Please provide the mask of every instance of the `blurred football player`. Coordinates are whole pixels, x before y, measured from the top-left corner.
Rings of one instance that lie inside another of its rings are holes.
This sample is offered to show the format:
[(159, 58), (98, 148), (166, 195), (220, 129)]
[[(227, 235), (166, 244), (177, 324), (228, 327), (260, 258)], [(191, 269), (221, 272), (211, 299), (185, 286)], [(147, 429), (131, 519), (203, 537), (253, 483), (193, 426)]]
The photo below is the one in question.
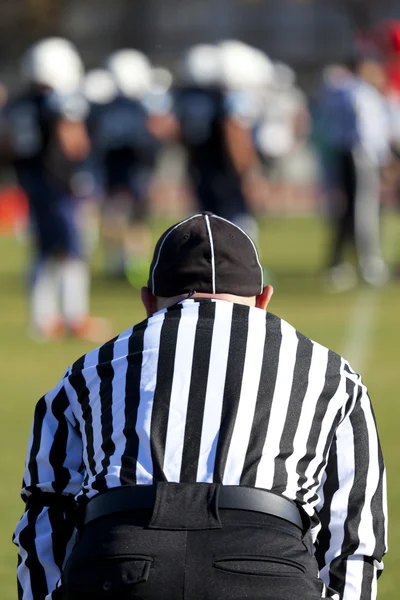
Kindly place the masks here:
[(213, 212), (238, 224), (255, 237), (257, 233), (257, 226), (252, 216), (247, 196), (248, 184), (260, 167), (252, 139), (253, 113), (254, 108), (243, 87), (252, 73), (252, 61), (247, 60), (247, 54), (233, 51), (226, 45), (197, 45), (187, 51), (182, 67), (181, 85), (175, 90), (174, 109), (179, 124), (180, 138), (187, 152), (188, 160), (188, 174), (201, 210)]
[(334, 226), (334, 235), (327, 278), (333, 289), (340, 291), (353, 287), (357, 282), (355, 267), (344, 258), (348, 244), (356, 250), (358, 271), (362, 279), (370, 285), (379, 286), (387, 282), (390, 273), (382, 255), (380, 232), (380, 204), (381, 170), (390, 157), (390, 142), (391, 136), (388, 106), (382, 92), (382, 69), (376, 61), (365, 61), (357, 57), (351, 67), (335, 66), (325, 70), (322, 84), (313, 105), (314, 134), (321, 163), (323, 179), (330, 206), (330, 212)]
[(78, 92), (83, 72), (83, 66), (77, 50), (69, 41), (61, 38), (48, 38), (39, 41), (27, 50), (22, 61), (22, 73), (26, 87), (25, 91), (9, 102), (5, 109), (5, 124), (2, 145), (4, 159), (12, 161), (19, 183), (26, 193), (29, 202), (32, 236), (35, 249), (35, 259), (31, 280), (30, 309), (31, 332), (38, 339), (53, 339), (59, 337), (66, 331), (72, 335), (91, 340), (102, 339), (106, 328), (105, 322), (89, 317), (89, 271), (83, 254), (79, 230), (77, 207), (73, 191), (73, 178), (77, 168), (87, 157), (90, 146), (84, 123), (86, 112), (86, 102)]
[(159, 142), (150, 130), (149, 121), (152, 108), (145, 101), (152, 89), (152, 67), (146, 56), (137, 50), (125, 49), (114, 52), (107, 58), (106, 65), (114, 80), (117, 90), (116, 96), (99, 111), (95, 126), (96, 147), (102, 157), (106, 198), (103, 209), (104, 219), (104, 229), (103, 233), (106, 273), (112, 276), (121, 277), (131, 270), (136, 273), (147, 272), (151, 238), (146, 222), (148, 207), (149, 188), (160, 148)]

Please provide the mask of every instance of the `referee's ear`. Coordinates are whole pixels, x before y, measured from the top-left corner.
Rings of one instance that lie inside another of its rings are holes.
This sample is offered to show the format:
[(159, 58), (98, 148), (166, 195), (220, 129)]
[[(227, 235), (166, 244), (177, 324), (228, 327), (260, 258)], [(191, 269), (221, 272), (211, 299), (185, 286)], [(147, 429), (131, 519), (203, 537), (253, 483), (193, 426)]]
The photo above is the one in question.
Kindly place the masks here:
[(151, 317), (157, 310), (157, 298), (152, 293), (148, 287), (141, 287), (141, 299), (146, 311), (147, 317)]
[(256, 307), (262, 309), (262, 310), (266, 310), (273, 294), (274, 290), (272, 286), (271, 285), (267, 285), (263, 290), (261, 294), (257, 296), (256, 297)]

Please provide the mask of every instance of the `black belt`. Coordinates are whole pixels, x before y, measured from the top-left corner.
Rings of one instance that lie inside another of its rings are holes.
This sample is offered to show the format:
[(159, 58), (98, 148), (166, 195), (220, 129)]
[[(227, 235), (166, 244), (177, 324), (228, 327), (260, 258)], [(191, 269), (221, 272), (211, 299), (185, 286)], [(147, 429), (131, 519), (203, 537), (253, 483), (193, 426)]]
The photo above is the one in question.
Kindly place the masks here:
[[(281, 518), (303, 529), (303, 522), (299, 509), (294, 502), (284, 497), (263, 489), (240, 486), (223, 486), (219, 488), (218, 499), (218, 508), (244, 510), (259, 512)], [(150, 509), (154, 507), (156, 495), (156, 485), (139, 485), (135, 486), (123, 486), (93, 497), (88, 503), (85, 510), (84, 521), (85, 525), (91, 521), (111, 514), (128, 511)]]

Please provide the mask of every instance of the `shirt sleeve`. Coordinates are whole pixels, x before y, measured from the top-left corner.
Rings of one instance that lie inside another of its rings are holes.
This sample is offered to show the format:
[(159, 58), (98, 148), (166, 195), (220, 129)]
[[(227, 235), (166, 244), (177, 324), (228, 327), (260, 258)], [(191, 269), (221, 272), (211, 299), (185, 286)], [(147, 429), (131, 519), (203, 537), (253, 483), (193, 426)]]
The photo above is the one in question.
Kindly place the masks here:
[(387, 549), (386, 536), (387, 520), (385, 468), (373, 411), (367, 390), (358, 375), (349, 370), (347, 382), (348, 398), (344, 416), (337, 429), (328, 460), (325, 481), (322, 492), (323, 500), (319, 516), (321, 523), (321, 529), (317, 537), (316, 554), (322, 578), (328, 586), (340, 594), (341, 600), (375, 600), (377, 595), (377, 580), (383, 569), (382, 559)]
[(62, 570), (74, 544), (76, 536), (74, 516), (74, 498), (80, 490), (83, 482), (82, 455), (82, 443), (64, 385), (63, 379), (55, 389), (40, 399), (36, 406), (28, 448), (21, 495), (26, 505), (26, 509), (14, 532), (13, 540), (18, 548), (18, 562), (17, 575), (19, 600), (56, 600), (59, 596), (59, 584)]
[(261, 105), (259, 99), (254, 95), (248, 92), (236, 91), (238, 92), (231, 92), (226, 94), (224, 101), (224, 115), (236, 122), (243, 127), (247, 129), (252, 129), (260, 119), (261, 115)]
[(153, 90), (152, 92), (147, 94), (142, 100), (142, 104), (148, 116), (164, 116), (170, 114), (173, 110), (173, 102), (174, 100), (171, 92), (158, 90)]

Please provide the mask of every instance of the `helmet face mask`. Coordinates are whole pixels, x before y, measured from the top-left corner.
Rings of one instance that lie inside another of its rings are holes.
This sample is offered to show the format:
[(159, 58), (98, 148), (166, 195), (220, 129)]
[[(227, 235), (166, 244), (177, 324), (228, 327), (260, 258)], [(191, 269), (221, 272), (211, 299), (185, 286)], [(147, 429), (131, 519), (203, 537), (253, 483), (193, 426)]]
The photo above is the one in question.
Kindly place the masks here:
[(151, 90), (153, 77), (151, 64), (147, 57), (142, 53), (136, 50), (130, 49), (115, 51), (108, 58), (106, 62), (106, 67), (110, 72), (119, 91), (122, 95), (132, 99), (140, 99)]
[(46, 38), (36, 43), (28, 49), (23, 58), (21, 68), (23, 78), (31, 84), (39, 85), (48, 87), (58, 92), (66, 94), (76, 92), (79, 88), (81, 84), (84, 71), (83, 64), (77, 51), (72, 43), (62, 38)]

